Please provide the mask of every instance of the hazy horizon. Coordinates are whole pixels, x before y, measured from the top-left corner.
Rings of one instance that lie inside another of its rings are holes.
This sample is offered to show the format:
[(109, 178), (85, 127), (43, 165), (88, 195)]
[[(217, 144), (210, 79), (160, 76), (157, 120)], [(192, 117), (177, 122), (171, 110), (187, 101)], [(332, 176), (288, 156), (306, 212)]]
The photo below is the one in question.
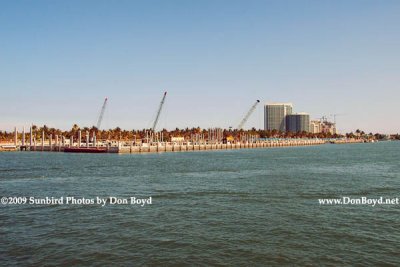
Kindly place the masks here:
[(4, 1), (0, 3), (0, 110), (0, 129), (10, 131), (16, 126), (43, 125), (68, 130), (75, 123), (82, 127), (95, 125), (105, 97), (109, 98), (101, 129), (120, 127), (127, 130), (150, 128), (164, 91), (169, 91), (158, 126), (169, 129), (192, 127), (235, 127), (258, 98), (261, 102), (244, 127), (263, 129), (263, 105), (267, 102), (292, 102), (294, 112), (308, 112), (313, 119), (337, 114), (338, 132), (348, 132), (360, 129), (366, 132), (400, 133), (398, 100), (400, 96), (400, 58), (398, 50), (400, 42), (400, 1), (184, 1), (140, 1)]

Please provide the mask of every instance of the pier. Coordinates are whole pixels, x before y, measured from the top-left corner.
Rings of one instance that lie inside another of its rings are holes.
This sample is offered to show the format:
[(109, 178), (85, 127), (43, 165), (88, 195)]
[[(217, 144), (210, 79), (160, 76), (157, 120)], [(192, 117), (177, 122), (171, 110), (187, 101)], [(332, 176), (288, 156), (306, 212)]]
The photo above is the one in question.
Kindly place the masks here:
[(137, 140), (129, 141), (98, 141), (94, 134), (90, 139), (90, 134), (87, 130), (84, 137), (80, 130), (76, 141), (73, 137), (67, 138), (65, 136), (51, 135), (45, 136), (44, 132), (41, 133), (41, 138), (37, 140), (30, 129), (29, 138), (27, 141), (26, 138), (25, 128), (22, 132), (21, 139), (18, 139), (18, 132), (15, 128), (14, 143), (0, 144), (0, 151), (18, 151), (59, 152), (94, 153), (119, 153), (126, 154), (149, 153), (172, 152), (197, 151), (224, 150), (265, 148), (320, 145), (329, 143), (331, 144), (354, 143), (362, 143), (364, 140), (354, 139), (344, 139), (330, 140), (313, 138), (311, 139), (275, 139), (263, 140), (251, 138), (246, 140), (227, 142), (223, 142), (217, 139), (206, 140), (202, 139), (196, 139), (191, 141), (169, 142), (154, 142), (150, 141), (144, 142), (137, 142)]
[[(121, 142), (116, 144), (110, 143), (105, 144), (100, 142), (95, 146), (92, 144), (81, 143), (79, 147), (79, 142), (65, 145), (57, 144), (53, 144), (48, 140), (33, 146), (17, 144), (19, 145), (3, 145), (3, 150), (12, 151), (27, 151), (50, 152), (72, 152), (85, 153), (85, 149), (89, 153), (97, 153), (92, 151), (103, 149), (105, 153), (146, 153), (196, 151), (220, 150), (235, 149), (269, 148), (278, 147), (301, 146), (309, 146), (326, 144), (326, 141), (322, 140), (314, 140), (311, 139), (307, 140), (279, 141), (259, 141), (261, 142), (231, 143), (227, 144), (221, 143), (197, 143), (187, 142), (180, 144), (168, 142), (135, 144), (132, 142)], [(74, 148), (74, 151), (69, 149)]]
[(264, 148), (296, 146), (308, 146), (325, 144), (326, 142), (322, 140), (310, 140), (297, 140), (281, 142), (277, 141), (258, 141), (260, 142), (232, 143), (225, 144), (223, 143), (216, 143), (212, 144), (206, 143), (193, 143), (189, 142), (184, 144), (176, 144), (168, 142), (163, 143), (151, 144), (143, 144), (139, 146), (121, 146), (116, 149), (115, 153), (139, 153), (162, 152), (171, 152), (194, 151), (224, 150), (243, 149)]

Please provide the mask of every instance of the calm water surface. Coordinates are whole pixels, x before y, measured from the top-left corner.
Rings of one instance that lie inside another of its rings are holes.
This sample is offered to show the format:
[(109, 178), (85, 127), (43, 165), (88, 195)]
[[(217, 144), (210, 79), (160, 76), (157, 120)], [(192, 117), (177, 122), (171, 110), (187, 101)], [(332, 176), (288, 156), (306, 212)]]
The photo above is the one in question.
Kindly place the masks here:
[(135, 155), (98, 155), (30, 152), (0, 153), (0, 196), (66, 197), (70, 196), (90, 198), (98, 197), (152, 197), (152, 205), (142, 207), (127, 205), (102, 206), (94, 205), (0, 205), (0, 265), (9, 266), (70, 265), (89, 266), (171, 266), (194, 265), (199, 266), (332, 265), (400, 265), (400, 233), (399, 226), (400, 210), (398, 205), (362, 206), (320, 206), (318, 198), (355, 197), (400, 197), (400, 141), (369, 144), (333, 145), (228, 151), (184, 152)]

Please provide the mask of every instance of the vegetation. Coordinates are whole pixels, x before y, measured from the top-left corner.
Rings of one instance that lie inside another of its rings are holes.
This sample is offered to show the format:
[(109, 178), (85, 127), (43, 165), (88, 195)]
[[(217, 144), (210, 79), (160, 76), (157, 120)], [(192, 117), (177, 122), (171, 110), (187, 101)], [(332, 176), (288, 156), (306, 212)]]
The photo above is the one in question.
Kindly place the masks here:
[[(68, 138), (73, 137), (76, 141), (80, 129), (82, 132), (82, 137), (86, 137), (86, 132), (89, 132), (90, 136), (96, 135), (97, 140), (116, 140), (129, 141), (145, 139), (150, 130), (151, 129), (133, 130), (122, 130), (119, 126), (113, 129), (103, 130), (99, 130), (95, 127), (80, 127), (75, 123), (69, 131), (64, 131), (59, 129), (51, 128), (45, 125), (41, 127), (34, 125), (32, 127), (36, 140), (40, 140), (43, 132), (46, 138), (51, 135), (55, 138), (56, 135)], [(288, 132), (283, 133), (275, 130), (270, 131), (258, 130), (253, 128), (250, 130), (227, 129), (223, 130), (223, 137), (225, 138), (231, 136), (237, 140), (244, 136), (256, 136), (262, 138), (336, 138), (340, 137), (357, 138), (377, 139), (378, 140), (386, 138), (386, 136), (378, 133), (374, 134), (367, 134), (360, 130), (356, 130), (355, 133), (348, 133), (344, 135), (333, 135), (330, 133), (321, 133), (315, 134), (304, 132), (300, 132), (296, 133)], [(183, 137), (187, 140), (192, 138), (195, 135), (201, 135), (208, 140), (208, 129), (202, 129), (198, 127), (196, 128), (189, 128), (181, 129), (177, 128), (169, 131), (165, 129), (161, 130), (162, 135), (164, 140), (170, 140), (171, 137)], [(5, 142), (12, 142), (14, 137), (14, 132), (0, 131), (0, 141)], [(400, 140), (399, 134), (390, 136), (393, 139)], [(29, 129), (26, 133), (26, 138), (29, 139)], [(22, 136), (22, 133), (19, 133), (19, 140)]]

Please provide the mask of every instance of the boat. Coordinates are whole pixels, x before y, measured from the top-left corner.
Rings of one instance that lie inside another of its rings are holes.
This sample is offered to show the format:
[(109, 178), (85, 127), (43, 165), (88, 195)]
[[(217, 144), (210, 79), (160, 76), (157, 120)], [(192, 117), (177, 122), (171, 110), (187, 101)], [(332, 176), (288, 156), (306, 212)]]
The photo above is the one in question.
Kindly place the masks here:
[(107, 153), (107, 149), (104, 147), (91, 147), (87, 148), (83, 147), (71, 147), (67, 148), (64, 148), (64, 152), (69, 153)]

